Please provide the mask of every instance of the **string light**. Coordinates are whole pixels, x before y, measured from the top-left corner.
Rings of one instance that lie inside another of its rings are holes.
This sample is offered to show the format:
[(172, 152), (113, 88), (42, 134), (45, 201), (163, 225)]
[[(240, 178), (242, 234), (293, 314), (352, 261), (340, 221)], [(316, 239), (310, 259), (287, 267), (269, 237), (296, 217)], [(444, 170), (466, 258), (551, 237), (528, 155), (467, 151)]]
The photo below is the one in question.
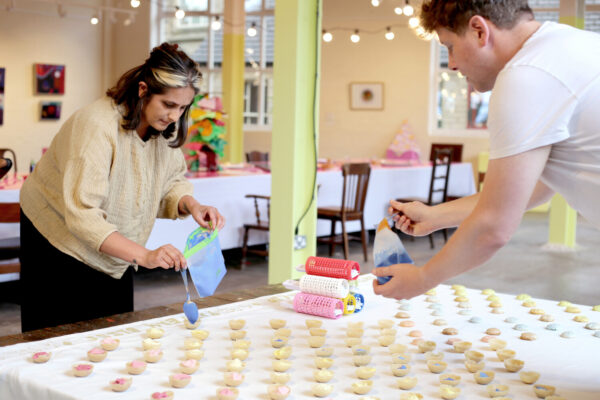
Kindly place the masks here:
[(371, 0), (371, 3), (373, 7), (378, 7), (380, 4), (380, 0)]
[(99, 22), (99, 17), (95, 14), (91, 17), (90, 22), (93, 25), (97, 25)]
[(409, 0), (406, 0), (406, 3), (403, 9), (403, 13), (407, 16), (411, 17), (414, 13), (414, 8), (409, 4)]
[(395, 7), (394, 10), (395, 14), (400, 15), (404, 14), (403, 13), (402, 8), (400, 7)]
[(252, 37), (256, 36), (257, 32), (256, 25), (256, 23), (252, 22), (251, 26), (249, 27), (247, 31), (247, 35), (250, 37)]
[(359, 30), (357, 30), (359, 29), (355, 30), (353, 34), (352, 34), (350, 38), (353, 43), (358, 43), (360, 41)]
[(386, 29), (385, 38), (388, 40), (393, 40), (395, 36), (393, 32), (391, 31), (391, 27), (387, 27)]
[(140, 0), (131, 0), (130, 3), (131, 7), (134, 8), (138, 8), (140, 5)]
[(185, 11), (181, 9), (177, 6), (175, 6), (175, 17), (180, 20), (184, 18), (185, 16)]
[(222, 24), (219, 16), (216, 16), (214, 20), (212, 21), (211, 25), (211, 29), (215, 31), (221, 30)]
[(323, 34), (322, 37), (325, 42), (331, 42), (333, 38), (333, 35), (325, 30), (323, 30)]
[(420, 22), (419, 23), (419, 19), (416, 17), (411, 17), (408, 22), (409, 27), (414, 29), (418, 27)]

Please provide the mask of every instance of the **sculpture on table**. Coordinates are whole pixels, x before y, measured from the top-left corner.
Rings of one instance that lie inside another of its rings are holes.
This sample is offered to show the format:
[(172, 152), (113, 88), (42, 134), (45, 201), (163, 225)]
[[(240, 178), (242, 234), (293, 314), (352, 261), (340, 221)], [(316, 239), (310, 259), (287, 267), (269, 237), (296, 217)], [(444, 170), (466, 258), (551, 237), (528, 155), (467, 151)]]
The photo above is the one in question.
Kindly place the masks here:
[(394, 139), (388, 148), (387, 148), (385, 157), (388, 159), (395, 159), (418, 163), (420, 162), (420, 150), (410, 126), (406, 120), (402, 124), (399, 132), (395, 135)]
[(190, 116), (192, 123), (188, 130), (188, 141), (185, 146), (186, 151), (184, 152), (190, 171), (198, 172), (204, 165), (208, 171), (215, 171), (219, 170), (218, 157), (223, 157), (224, 153), (224, 147), (227, 142), (224, 139), (225, 131), (224, 114), (220, 97), (209, 98), (208, 94), (200, 94), (195, 97), (190, 108)]

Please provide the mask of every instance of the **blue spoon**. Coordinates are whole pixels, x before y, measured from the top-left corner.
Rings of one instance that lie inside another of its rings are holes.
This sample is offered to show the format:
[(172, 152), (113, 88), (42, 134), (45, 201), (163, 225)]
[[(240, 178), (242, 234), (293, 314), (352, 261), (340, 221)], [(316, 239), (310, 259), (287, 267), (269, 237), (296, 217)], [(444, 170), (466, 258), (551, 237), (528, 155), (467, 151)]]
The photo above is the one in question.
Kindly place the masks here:
[(198, 309), (196, 304), (190, 300), (190, 296), (187, 277), (187, 269), (182, 268), (180, 271), (182, 275), (186, 291), (186, 300), (183, 305), (183, 311), (186, 317), (192, 325), (198, 320)]

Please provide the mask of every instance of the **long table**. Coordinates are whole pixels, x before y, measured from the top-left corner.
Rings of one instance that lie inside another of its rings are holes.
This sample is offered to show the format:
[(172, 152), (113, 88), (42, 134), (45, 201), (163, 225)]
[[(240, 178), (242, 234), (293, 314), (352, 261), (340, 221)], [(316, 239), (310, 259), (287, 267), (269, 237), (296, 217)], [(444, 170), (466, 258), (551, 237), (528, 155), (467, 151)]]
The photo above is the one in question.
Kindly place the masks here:
[[(394, 330), (385, 332), (407, 348), (403, 353), (411, 358), (409, 377), (418, 379), (411, 392), (419, 393), (427, 399), (440, 398), (440, 375), (428, 371), (425, 354), (419, 351), (415, 338), (435, 342), (435, 351), (448, 366), (444, 372), (459, 376), (460, 399), (489, 399), (488, 386), (476, 384), (473, 375), (465, 369), (465, 354), (454, 351), (447, 339), (456, 338), (473, 343), (471, 349), (482, 354), (485, 374), (495, 373), (492, 384), (507, 385), (510, 399), (535, 400), (533, 386), (521, 382), (518, 373), (509, 373), (485, 339), (487, 329), (496, 328), (507, 349), (516, 351), (515, 358), (524, 362), (523, 370), (541, 373), (537, 385), (550, 385), (556, 387), (556, 393), (568, 399), (593, 400), (600, 398), (600, 383), (595, 355), (600, 353), (600, 338), (555, 301), (540, 299), (528, 299), (553, 318), (559, 329), (552, 330), (513, 294), (496, 293), (503, 313), (493, 313), (488, 294), (476, 289), (464, 289), (460, 303), (451, 287), (442, 284), (432, 293), (399, 302), (373, 295), (371, 284), (372, 275), (359, 276), (358, 290), (365, 296), (364, 309), (359, 313), (331, 319), (296, 313), (288, 306), (297, 292), (283, 292), (281, 285), (197, 300), (202, 320), (198, 329), (208, 330), (209, 334), (202, 347), (205, 351), (199, 370), (192, 375), (191, 383), (183, 389), (170, 389), (168, 375), (179, 372), (179, 365), (184, 359), (184, 339), (193, 337), (190, 330), (184, 328), (181, 304), (70, 325), (0, 339), (0, 370), (0, 398), (25, 400), (110, 399), (116, 398), (149, 399), (153, 392), (173, 390), (177, 399), (213, 399), (217, 388), (222, 386), (233, 343), (230, 339), (229, 320), (245, 319), (246, 340), (250, 341), (249, 356), (245, 361), (244, 382), (238, 387), (241, 399), (265, 399), (275, 358), (271, 341), (275, 332), (269, 325), (270, 319), (283, 319), (291, 332), (288, 344), (292, 350), (290, 376), (291, 399), (312, 399), (311, 388), (315, 381), (315, 350), (308, 345), (309, 332), (305, 324), (307, 318), (320, 320), (325, 330), (325, 347), (333, 348), (332, 399), (361, 399), (352, 390), (352, 384), (358, 381), (352, 353), (346, 342), (349, 323), (362, 322), (364, 330), (362, 345), (370, 347), (369, 353), (372, 357), (368, 365), (375, 368), (374, 383), (369, 395), (381, 399), (399, 398), (404, 391), (398, 388), (398, 378), (393, 376), (391, 348), (380, 344), (382, 320), (391, 321)], [(142, 375), (126, 375), (125, 363), (142, 357), (142, 343), (151, 327), (161, 327), (166, 333), (160, 340), (164, 356), (158, 363), (150, 364)], [(71, 371), (73, 364), (85, 361), (87, 352), (107, 336), (120, 339), (119, 348), (109, 353), (107, 359), (94, 365), (94, 372), (87, 378), (76, 378)], [(108, 382), (123, 376), (133, 378), (132, 386), (123, 395), (111, 392)], [(598, 322), (600, 314), (589, 306), (572, 304), (592, 321)], [(39, 351), (52, 352), (50, 360), (44, 364), (33, 364), (32, 355)], [(519, 323), (538, 337), (533, 341), (519, 339), (522, 331), (515, 329)], [(443, 334), (445, 328), (457, 329), (456, 335)], [(561, 337), (565, 331), (573, 332), (573, 339)]]

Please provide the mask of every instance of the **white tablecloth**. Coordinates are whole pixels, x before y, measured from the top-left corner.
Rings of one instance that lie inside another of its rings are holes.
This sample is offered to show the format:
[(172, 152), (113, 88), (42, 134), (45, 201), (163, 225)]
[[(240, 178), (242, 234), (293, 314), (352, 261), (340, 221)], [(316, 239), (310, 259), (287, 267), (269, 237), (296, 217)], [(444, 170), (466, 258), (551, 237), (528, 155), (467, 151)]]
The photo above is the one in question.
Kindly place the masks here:
[[(396, 343), (406, 344), (412, 357), (410, 376), (418, 379), (417, 386), (410, 391), (422, 394), (425, 399), (439, 399), (439, 375), (428, 372), (424, 358), (411, 343), (414, 338), (408, 335), (413, 330), (421, 330), (424, 339), (434, 341), (448, 366), (445, 372), (460, 375), (461, 400), (489, 398), (485, 386), (476, 384), (464, 365), (464, 355), (453, 351), (446, 341), (452, 336), (472, 342), (474, 349), (484, 354), (485, 371), (495, 372), (494, 384), (508, 384), (511, 399), (536, 400), (532, 387), (521, 382), (517, 374), (507, 372), (495, 353), (481, 339), (489, 327), (501, 329), (500, 338), (508, 343), (507, 348), (516, 351), (516, 358), (524, 361), (523, 371), (537, 371), (542, 375), (537, 383), (555, 386), (559, 395), (571, 400), (596, 400), (600, 398), (600, 383), (597, 359), (600, 352), (600, 340), (554, 301), (535, 299), (536, 307), (553, 316), (560, 326), (557, 331), (545, 330), (547, 323), (542, 321), (512, 295), (499, 294), (505, 314), (493, 314), (480, 290), (467, 289), (467, 295), (472, 306), (471, 315), (461, 315), (450, 286), (439, 286), (434, 300), (421, 295), (404, 304), (373, 295), (371, 287), (371, 275), (360, 277), (360, 287), (365, 297), (365, 307), (360, 313), (333, 320), (298, 314), (282, 305), (290, 301), (295, 292), (266, 297), (203, 310), (200, 328), (211, 332), (203, 346), (205, 355), (189, 386), (182, 389), (169, 389), (168, 376), (178, 372), (179, 363), (184, 360), (183, 340), (191, 336), (190, 331), (184, 328), (182, 314), (84, 333), (0, 348), (0, 398), (25, 400), (110, 399), (149, 399), (152, 392), (174, 390), (176, 400), (193, 399), (215, 399), (215, 390), (223, 384), (223, 375), (232, 345), (229, 336), (228, 320), (241, 318), (246, 321), (247, 339), (251, 341), (250, 355), (246, 362), (244, 383), (239, 387), (241, 399), (265, 399), (274, 357), (270, 341), (274, 331), (268, 326), (271, 318), (285, 319), (293, 334), (288, 344), (292, 349), (290, 374), (291, 400), (312, 398), (310, 388), (315, 382), (313, 378), (315, 351), (306, 344), (309, 333), (305, 325), (305, 319), (321, 319), (327, 332), (325, 346), (334, 348), (332, 399), (341, 400), (363, 398), (352, 393), (350, 385), (357, 380), (350, 350), (344, 344), (348, 323), (362, 321), (364, 326), (363, 344), (371, 346), (371, 366), (376, 368), (373, 388), (369, 394), (384, 399), (397, 399), (403, 391), (397, 388), (397, 379), (391, 373), (391, 358), (389, 349), (378, 345), (378, 320), (392, 319), (397, 330)], [(133, 376), (133, 384), (127, 392), (120, 394), (110, 392), (109, 381), (126, 375), (125, 363), (142, 357), (142, 343), (147, 329), (155, 326), (163, 328), (166, 334), (160, 341), (165, 356), (159, 363), (149, 365), (143, 375)], [(72, 376), (71, 365), (86, 360), (86, 352), (108, 336), (118, 337), (121, 342), (118, 349), (109, 353), (107, 359), (95, 365), (94, 372), (86, 379)], [(534, 341), (519, 340), (520, 332), (512, 328), (518, 323), (525, 324), (538, 338)], [(395, 314), (404, 308), (416, 325), (409, 328), (399, 326)], [(34, 364), (30, 357), (37, 351), (52, 351), (52, 357), (47, 364)], [(600, 314), (587, 306), (579, 306), (582, 313), (593, 321), (600, 322)], [(459, 335), (447, 336), (440, 332), (447, 327), (457, 328)], [(433, 316), (432, 300), (438, 301), (442, 316)], [(563, 339), (559, 334), (568, 330), (574, 332), (575, 338)], [(432, 325), (437, 318), (446, 319), (447, 326)], [(481, 317), (481, 323), (468, 322), (472, 316)], [(508, 317), (515, 317), (518, 322), (506, 323)]]
[[(194, 195), (201, 203), (216, 206), (226, 218), (226, 226), (219, 236), (222, 249), (241, 247), (243, 238), (243, 224), (255, 222), (255, 214), (253, 201), (244, 197), (247, 194), (269, 195), (271, 191), (271, 174), (266, 174), (190, 179), (194, 186)], [(365, 223), (368, 230), (374, 228), (386, 213), (390, 199), (412, 197), (427, 198), (431, 173), (431, 166), (412, 166), (410, 167), (384, 167), (372, 169), (365, 208)], [(198, 226), (190, 217), (184, 220), (157, 220), (147, 244), (147, 248), (156, 248), (169, 242), (182, 251), (188, 234)], [(321, 185), (318, 195), (318, 206), (341, 206), (342, 178), (340, 170), (318, 172), (317, 183)], [(474, 194), (475, 190), (472, 167), (470, 163), (456, 163), (451, 166), (448, 195), (458, 197)], [(0, 202), (9, 202), (18, 201), (18, 190), (0, 190)], [(266, 243), (269, 236), (265, 233), (253, 231), (249, 239), (250, 244)], [(0, 238), (18, 235), (18, 224), (8, 228), (3, 224), (0, 228)], [(317, 234), (321, 236), (330, 233), (330, 224), (326, 221), (320, 221), (317, 226)], [(348, 223), (349, 232), (359, 231), (359, 222)], [(266, 207), (261, 213), (263, 217), (267, 216)]]

